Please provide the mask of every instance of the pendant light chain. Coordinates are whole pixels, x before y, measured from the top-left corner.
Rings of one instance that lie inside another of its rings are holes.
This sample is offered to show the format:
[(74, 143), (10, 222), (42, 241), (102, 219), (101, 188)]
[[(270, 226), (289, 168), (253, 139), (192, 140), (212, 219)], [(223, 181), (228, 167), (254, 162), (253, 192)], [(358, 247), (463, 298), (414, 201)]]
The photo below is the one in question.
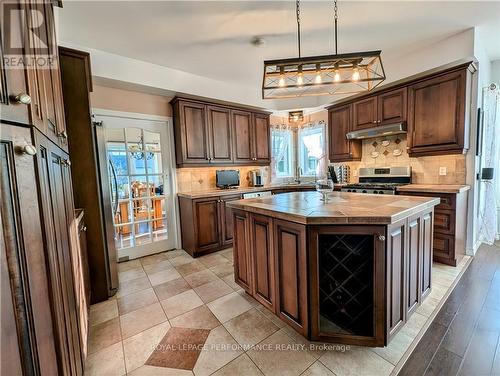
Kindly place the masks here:
[(301, 39), (300, 20), (300, 0), (296, 0), (296, 9), (297, 27), (298, 46), (298, 53), (299, 59), (301, 56)]
[(337, 0), (334, 0), (334, 48), (336, 56), (338, 53), (338, 48), (337, 37), (338, 33), (337, 29), (338, 25), (338, 9)]

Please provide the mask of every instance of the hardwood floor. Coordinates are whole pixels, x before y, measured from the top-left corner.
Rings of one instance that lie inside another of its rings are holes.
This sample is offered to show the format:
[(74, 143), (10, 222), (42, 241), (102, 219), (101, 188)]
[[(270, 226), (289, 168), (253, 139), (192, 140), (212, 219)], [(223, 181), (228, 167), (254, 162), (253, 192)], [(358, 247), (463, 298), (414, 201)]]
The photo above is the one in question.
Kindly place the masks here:
[(500, 375), (500, 242), (493, 246), (481, 246), (469, 267), (449, 297), (398, 375)]

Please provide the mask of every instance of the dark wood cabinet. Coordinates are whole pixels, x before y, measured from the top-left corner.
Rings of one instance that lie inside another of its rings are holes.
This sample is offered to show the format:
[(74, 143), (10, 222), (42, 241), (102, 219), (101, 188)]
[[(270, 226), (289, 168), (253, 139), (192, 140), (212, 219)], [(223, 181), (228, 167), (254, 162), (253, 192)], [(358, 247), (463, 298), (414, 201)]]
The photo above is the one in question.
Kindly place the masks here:
[(222, 246), (231, 246), (233, 243), (233, 218), (232, 211), (228, 206), (227, 208), (227, 203), (233, 201), (241, 199), (242, 197), (239, 193), (238, 195), (226, 196), (222, 196), (219, 203), (220, 207), (220, 220), (221, 238), (222, 236), (221, 242)]
[(250, 236), (249, 232), (250, 228), (249, 223), (249, 217), (247, 213), (241, 211), (233, 210), (233, 221), (235, 232), (233, 251), (234, 256), (235, 282), (244, 288), (247, 293), (252, 294), (253, 290), (252, 285), (253, 280), (252, 275), (252, 265), (250, 241)]
[(377, 96), (377, 125), (382, 125), (406, 122), (407, 120), (407, 87), (402, 88), (386, 92)]
[(422, 229), (421, 230), (422, 234), (421, 238), (422, 244), (422, 259), (420, 273), (420, 288), (421, 300), (430, 293), (431, 289), (432, 270), (433, 258), (433, 228), (435, 228), (433, 224), (433, 213), (429, 212), (421, 216), (420, 220)]
[(407, 293), (405, 301), (405, 309), (407, 314), (411, 314), (418, 306), (420, 300), (421, 290), (420, 284), (421, 280), (422, 266), (422, 252), (421, 248), (422, 242), (422, 217), (418, 215), (409, 218), (407, 231), (408, 235), (408, 247), (405, 253), (407, 273), (406, 288)]
[(274, 264), (275, 260), (274, 256), (273, 233), (273, 221), (269, 217), (252, 214), (250, 217), (250, 241), (252, 260), (252, 274), (253, 278), (252, 295), (263, 305), (274, 312), (275, 304), (275, 273)]
[(328, 123), (329, 157), (330, 162), (337, 162), (346, 161), (361, 160), (361, 141), (357, 140), (350, 141), (346, 138), (346, 134), (350, 131), (352, 120), (352, 105), (346, 105), (330, 109), (328, 115)]
[(353, 108), (353, 123), (352, 130), (356, 130), (373, 127), (377, 125), (377, 97), (373, 96), (354, 102), (352, 106)]
[(237, 164), (268, 165), (270, 161), (270, 138), (269, 113), (260, 113), (249, 110), (190, 99), (174, 98), (172, 103), (174, 110), (174, 126), (177, 166), (233, 165)]
[(197, 250), (199, 252), (219, 248), (220, 243), (219, 220), (219, 198), (199, 199), (193, 201), (195, 224), (197, 230), (196, 234)]
[(468, 149), (468, 133), (465, 128), (468, 121), (468, 109), (470, 104), (466, 101), (470, 85), (470, 75), (467, 68), (465, 68), (419, 82), (408, 87), (409, 106), (408, 127), (408, 153), (412, 156), (443, 154), (462, 153)]

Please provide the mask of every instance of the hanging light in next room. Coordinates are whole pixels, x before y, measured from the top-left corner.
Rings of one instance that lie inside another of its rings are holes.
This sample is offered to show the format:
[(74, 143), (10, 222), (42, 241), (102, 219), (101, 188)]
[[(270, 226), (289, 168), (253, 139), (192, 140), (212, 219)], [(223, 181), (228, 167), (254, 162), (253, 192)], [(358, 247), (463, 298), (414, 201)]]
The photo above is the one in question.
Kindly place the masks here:
[(338, 13), (337, 0), (334, 0), (334, 55), (328, 55), (308, 57), (301, 57), (300, 0), (296, 0), (297, 37), (298, 45), (298, 57), (284, 59), (264, 61), (264, 73), (262, 89), (262, 95), (264, 99), (273, 98), (285, 98), (305, 96), (353, 94), (371, 90), (381, 84), (386, 78), (380, 55), (380, 50), (373, 51), (338, 54), (338, 46), (337, 39)]

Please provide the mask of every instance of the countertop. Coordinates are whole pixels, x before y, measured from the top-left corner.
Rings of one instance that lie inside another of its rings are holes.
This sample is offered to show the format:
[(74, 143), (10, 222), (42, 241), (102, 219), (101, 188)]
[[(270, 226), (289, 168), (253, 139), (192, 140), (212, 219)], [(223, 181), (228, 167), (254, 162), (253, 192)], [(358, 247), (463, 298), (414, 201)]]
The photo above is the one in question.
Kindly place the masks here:
[(397, 191), (402, 192), (418, 192), (441, 193), (448, 193), (455, 194), (467, 191), (471, 188), (467, 185), (450, 185), (428, 184), (410, 184), (406, 185), (397, 187)]
[(318, 192), (294, 192), (268, 197), (233, 201), (226, 203), (229, 207), (303, 224), (391, 224), (439, 204), (440, 198), (390, 195), (379, 195), (342, 192), (332, 192), (329, 196), (329, 202), (325, 204), (320, 200), (321, 196)]
[[(261, 187), (248, 187), (232, 189), (215, 189), (205, 190), (186, 192), (180, 192), (177, 194), (179, 197), (183, 197), (192, 199), (199, 198), (211, 197), (220, 196), (241, 194), (245, 193), (269, 191), (283, 189), (306, 189), (315, 188), (314, 182), (308, 184), (305, 183), (301, 184), (280, 184), (268, 185)], [(341, 184), (336, 184), (335, 188), (340, 190)]]

